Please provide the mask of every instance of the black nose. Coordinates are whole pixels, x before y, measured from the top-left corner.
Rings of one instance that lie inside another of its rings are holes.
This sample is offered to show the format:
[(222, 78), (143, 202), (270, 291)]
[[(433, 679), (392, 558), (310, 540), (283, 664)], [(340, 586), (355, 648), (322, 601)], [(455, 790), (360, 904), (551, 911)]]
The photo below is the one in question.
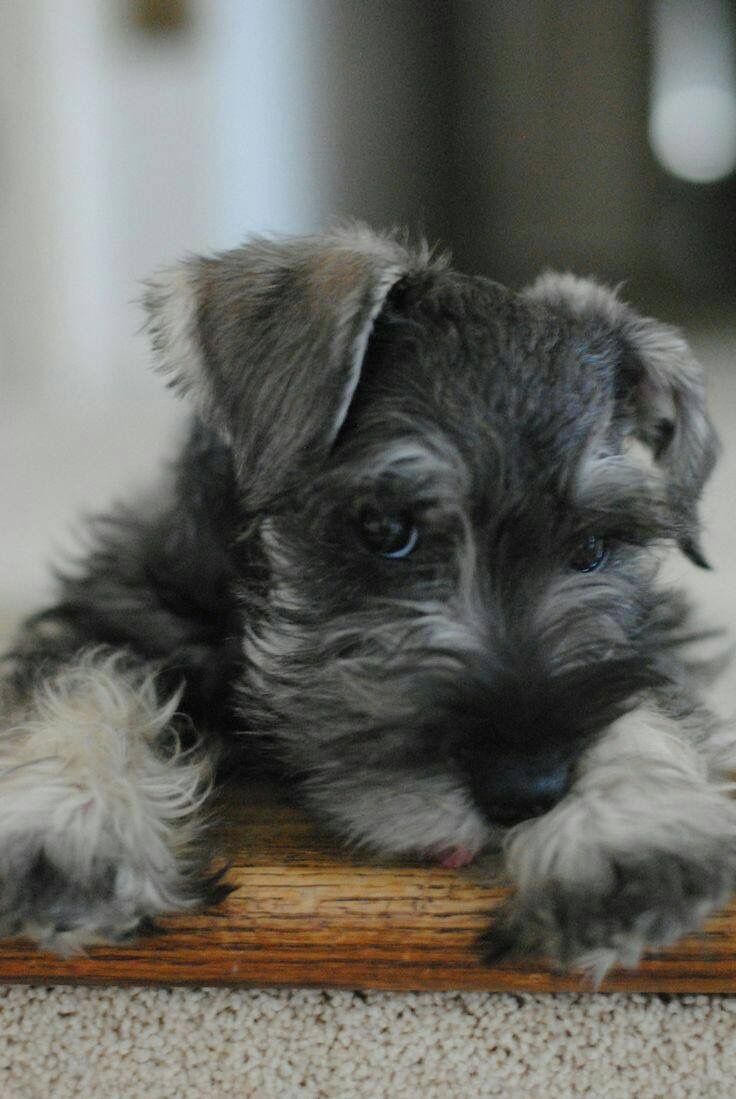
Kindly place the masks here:
[(483, 774), (475, 774), (473, 781), (473, 792), (486, 817), (493, 822), (507, 826), (545, 814), (559, 802), (569, 788), (571, 767), (569, 760), (552, 760), (545, 758), (504, 758), (489, 762)]

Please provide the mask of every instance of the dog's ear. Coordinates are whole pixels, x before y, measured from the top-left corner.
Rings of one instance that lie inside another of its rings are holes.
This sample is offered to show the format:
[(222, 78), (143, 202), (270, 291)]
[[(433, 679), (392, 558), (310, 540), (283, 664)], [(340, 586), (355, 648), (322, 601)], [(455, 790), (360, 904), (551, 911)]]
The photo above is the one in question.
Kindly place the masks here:
[(394, 284), (435, 264), (425, 246), (410, 250), (393, 235), (378, 235), (359, 225), (320, 236), (284, 239), (252, 238), (240, 248), (211, 257), (194, 257), (152, 279), (143, 298), (159, 366), (174, 389), (191, 397), (200, 416), (230, 440), (245, 501), (256, 510), (309, 475), (326, 456), (345, 418), (359, 378), (363, 357), (374, 321)]
[(719, 449), (717, 437), (706, 410), (704, 375), (683, 336), (673, 327), (639, 315), (619, 299), (616, 292), (593, 281), (572, 276), (546, 273), (525, 292), (525, 296), (582, 322), (591, 345), (606, 348), (616, 361), (617, 414), (632, 436), (646, 448), (655, 467), (665, 477), (668, 497), (682, 530), (679, 547), (700, 567), (708, 567), (699, 546), (697, 505), (705, 483), (715, 464)]

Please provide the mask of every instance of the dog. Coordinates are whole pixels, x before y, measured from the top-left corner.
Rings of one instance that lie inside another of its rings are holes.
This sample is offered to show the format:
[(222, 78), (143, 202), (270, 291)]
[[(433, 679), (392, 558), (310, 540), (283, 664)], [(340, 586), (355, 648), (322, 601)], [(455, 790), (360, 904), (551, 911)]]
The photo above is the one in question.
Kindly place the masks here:
[(637, 314), (612, 291), (591, 280), (549, 273), (519, 293), (483, 277), (462, 275), (424, 245), (356, 225), (305, 238), (253, 238), (239, 248), (163, 271), (146, 285), (144, 304), (159, 370), (192, 408), (191, 426), (178, 459), (147, 498), (94, 522), (86, 559), (61, 577), (57, 603), (26, 620), (3, 664), (0, 794), (0, 934), (26, 936), (59, 953), (135, 935), (159, 915), (213, 902), (224, 888), (211, 867), (208, 802), (223, 762), (261, 746), (308, 807), (340, 837), (385, 856), (412, 856), (461, 867), (500, 851), (515, 890), (481, 947), (487, 961), (508, 949), (543, 951), (558, 965), (604, 972), (678, 939), (728, 900), (736, 872), (736, 813), (728, 774), (736, 762), (736, 738), (705, 706), (703, 678), (685, 654), (690, 629), (688, 601), (657, 578), (663, 551), (674, 546), (703, 567), (697, 504), (719, 448), (706, 408), (702, 372), (678, 331)]

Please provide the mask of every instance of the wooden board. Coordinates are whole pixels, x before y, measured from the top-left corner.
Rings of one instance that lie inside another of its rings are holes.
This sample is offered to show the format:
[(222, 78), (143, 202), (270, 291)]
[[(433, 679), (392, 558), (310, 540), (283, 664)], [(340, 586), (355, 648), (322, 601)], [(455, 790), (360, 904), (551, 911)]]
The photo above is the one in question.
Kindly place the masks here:
[[(85, 956), (61, 960), (19, 940), (0, 943), (0, 983), (79, 984), (305, 986), (395, 990), (454, 989), (529, 991), (585, 990), (580, 977), (557, 975), (539, 959), (509, 962), (488, 969), (479, 964), (475, 942), (504, 896), (502, 887), (481, 887), (466, 875), (437, 867), (377, 864), (342, 852), (281, 794), (245, 789), (228, 807), (227, 841), (233, 856), (228, 878), (236, 890), (212, 912), (163, 919), (166, 933), (121, 946), (94, 948)], [(646, 961), (636, 972), (614, 971), (602, 990), (677, 992), (736, 992), (736, 905), (710, 921), (706, 931)]]

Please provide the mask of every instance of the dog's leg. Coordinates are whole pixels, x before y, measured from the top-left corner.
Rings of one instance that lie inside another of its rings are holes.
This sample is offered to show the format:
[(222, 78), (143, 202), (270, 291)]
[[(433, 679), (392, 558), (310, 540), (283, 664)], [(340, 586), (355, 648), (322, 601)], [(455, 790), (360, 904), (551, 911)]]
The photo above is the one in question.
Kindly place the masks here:
[(36, 674), (32, 686), (19, 687), (18, 664), (2, 686), (2, 726), (0, 730), (0, 935), (24, 934), (61, 953), (73, 951), (90, 942), (130, 936), (144, 919), (201, 903), (214, 883), (207, 881), (200, 842), (203, 829), (201, 808), (211, 782), (209, 757), (196, 747), (182, 748), (174, 723), (178, 695), (161, 701), (152, 672), (126, 654), (89, 650), (45, 673)]
[(213, 899), (221, 892), (209, 875), (205, 802), (225, 725), (233, 721), (232, 690), (239, 658), (238, 619), (231, 596), (224, 482), (217, 444), (196, 430), (181, 463), (178, 481), (156, 506), (121, 512), (95, 524), (93, 545), (78, 573), (63, 580), (57, 605), (27, 621), (0, 667), (0, 935), (24, 933), (60, 952), (97, 940), (125, 937), (147, 918)]
[(598, 982), (614, 963), (636, 965), (644, 949), (661, 947), (698, 928), (708, 914), (725, 903), (733, 889), (736, 872), (736, 804), (731, 800), (729, 784), (709, 773), (705, 734), (687, 736), (687, 722), (676, 721), (657, 710), (643, 707), (618, 720), (584, 758), (571, 792), (547, 815), (514, 828), (507, 838), (507, 864), (518, 889), (507, 914), (486, 938), (490, 958), (507, 949), (542, 949), (564, 965), (588, 970)]

